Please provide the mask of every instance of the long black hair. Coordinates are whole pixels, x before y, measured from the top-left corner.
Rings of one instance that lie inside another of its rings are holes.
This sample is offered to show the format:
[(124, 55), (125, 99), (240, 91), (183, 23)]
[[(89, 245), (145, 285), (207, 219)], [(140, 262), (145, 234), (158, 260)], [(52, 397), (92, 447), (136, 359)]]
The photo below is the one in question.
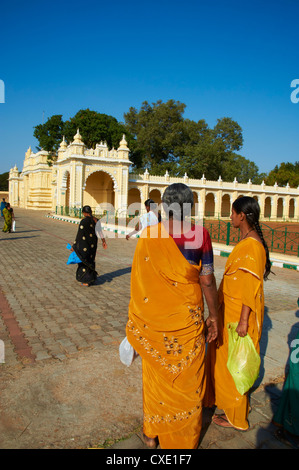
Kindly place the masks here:
[(266, 262), (265, 267), (264, 278), (266, 281), (271, 271), (271, 264), (269, 256), (269, 250), (266, 242), (264, 238), (262, 230), (259, 223), (260, 211), (260, 207), (258, 203), (254, 198), (247, 196), (242, 196), (234, 201), (233, 208), (238, 215), (243, 212), (246, 217), (248, 223), (251, 227), (255, 229), (259, 236), (261, 240), (265, 250), (266, 254)]

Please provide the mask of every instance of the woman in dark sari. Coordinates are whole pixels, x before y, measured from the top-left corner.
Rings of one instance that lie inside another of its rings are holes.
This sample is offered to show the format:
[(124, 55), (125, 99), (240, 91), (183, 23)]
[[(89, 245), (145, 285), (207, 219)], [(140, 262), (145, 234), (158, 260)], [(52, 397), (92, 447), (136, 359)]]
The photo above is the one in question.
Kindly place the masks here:
[(76, 276), (77, 281), (81, 282), (81, 285), (88, 286), (94, 283), (97, 277), (97, 273), (95, 269), (95, 259), (98, 239), (95, 232), (95, 223), (90, 206), (84, 206), (82, 212), (84, 218), (80, 222), (76, 238), (72, 248), (80, 259), (82, 261), (78, 265)]

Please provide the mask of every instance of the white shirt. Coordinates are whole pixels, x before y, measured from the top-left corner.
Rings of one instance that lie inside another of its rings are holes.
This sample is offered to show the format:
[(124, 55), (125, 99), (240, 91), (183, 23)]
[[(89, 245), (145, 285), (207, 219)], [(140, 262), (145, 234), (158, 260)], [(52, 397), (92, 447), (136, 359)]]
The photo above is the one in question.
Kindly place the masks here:
[(148, 226), (158, 224), (158, 219), (154, 212), (150, 211), (141, 216), (139, 220), (140, 223), (143, 229)]
[(101, 222), (102, 221), (98, 220), (95, 226), (95, 232), (98, 238), (104, 238), (104, 235), (102, 229)]

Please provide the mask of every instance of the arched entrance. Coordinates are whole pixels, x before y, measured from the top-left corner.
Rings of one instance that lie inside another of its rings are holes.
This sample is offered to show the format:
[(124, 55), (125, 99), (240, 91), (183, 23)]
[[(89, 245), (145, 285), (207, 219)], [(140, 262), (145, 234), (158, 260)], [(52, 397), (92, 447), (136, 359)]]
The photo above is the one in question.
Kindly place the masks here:
[(158, 189), (154, 189), (149, 192), (149, 198), (153, 200), (157, 205), (160, 205), (162, 201), (161, 200), (161, 194), (159, 190)]
[(289, 212), (288, 214), (290, 218), (294, 218), (295, 212), (295, 201), (292, 197), (292, 199), (290, 199), (289, 204)]
[(226, 194), (222, 197), (221, 212), (221, 217), (229, 217), (230, 215), (231, 210), (230, 197), (228, 194)]
[(270, 218), (271, 216), (271, 198), (269, 197), (268, 196), (265, 200), (264, 213), (264, 217), (266, 218)]
[(197, 193), (193, 191), (193, 196), (194, 202), (191, 213), (191, 216), (198, 216), (198, 195)]
[(277, 216), (278, 218), (282, 218), (283, 216), (283, 199), (281, 198), (279, 198), (277, 202)]
[(115, 207), (115, 203), (114, 182), (111, 176), (107, 173), (103, 171), (97, 171), (88, 176), (86, 181), (83, 196), (83, 205), (89, 205), (94, 211), (100, 204), (104, 210), (106, 205), (108, 211), (111, 206)]
[(213, 193), (210, 193), (206, 195), (205, 207), (204, 216), (209, 217), (214, 217), (215, 213), (215, 198)]
[[(141, 197), (139, 189), (135, 188), (131, 188), (128, 192), (128, 215), (131, 216), (140, 215), (141, 211)], [(138, 211), (139, 214), (135, 213)]]

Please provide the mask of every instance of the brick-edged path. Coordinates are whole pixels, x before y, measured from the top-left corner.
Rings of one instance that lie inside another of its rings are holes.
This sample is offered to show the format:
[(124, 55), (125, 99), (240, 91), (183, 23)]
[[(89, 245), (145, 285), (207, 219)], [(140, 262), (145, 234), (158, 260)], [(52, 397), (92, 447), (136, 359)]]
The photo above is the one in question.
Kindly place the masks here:
[[(66, 266), (68, 254), (66, 244), (74, 240), (78, 226), (45, 217), (45, 213), (15, 209), (18, 232), (9, 234), (0, 233), (1, 258), (0, 271), (0, 337), (5, 343), (5, 364), (1, 365), (2, 375), (0, 386), (0, 448), (13, 448), (84, 447), (101, 444), (107, 439), (117, 439), (128, 435), (142, 424), (141, 365), (138, 361), (128, 370), (118, 360), (118, 346), (125, 333), (130, 286), (130, 271), (136, 240), (108, 239), (108, 250), (103, 250), (100, 243), (96, 261), (99, 277), (96, 285), (89, 288), (79, 286), (75, 279), (75, 266)], [(289, 352), (289, 346), (298, 326), (297, 305), (299, 272), (275, 267), (276, 276), (265, 284), (266, 312), (262, 346), (262, 371), (260, 385), (271, 381), (282, 377)], [(270, 418), (269, 396), (265, 390), (258, 389), (260, 401), (256, 408), (250, 446), (256, 447), (260, 429), (267, 429)], [(215, 430), (215, 425), (209, 425), (202, 441), (202, 447), (238, 445), (245, 445), (243, 440), (229, 441), (232, 431)], [(226, 259), (216, 256), (215, 261), (217, 283), (221, 280)], [(133, 432), (134, 446), (139, 437)], [(123, 445), (129, 447), (131, 440), (126, 440)], [(214, 438), (219, 431), (223, 439)]]

